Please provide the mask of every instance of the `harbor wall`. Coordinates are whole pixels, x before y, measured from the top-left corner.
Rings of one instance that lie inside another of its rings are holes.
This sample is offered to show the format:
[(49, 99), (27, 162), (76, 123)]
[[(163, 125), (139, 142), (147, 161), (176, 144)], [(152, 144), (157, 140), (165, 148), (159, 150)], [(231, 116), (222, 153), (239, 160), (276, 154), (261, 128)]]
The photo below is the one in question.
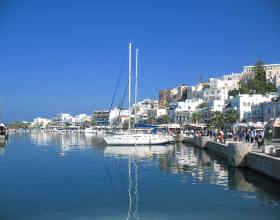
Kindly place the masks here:
[(227, 159), (228, 155), (228, 146), (225, 144), (215, 142), (211, 141), (208, 141), (205, 147), (213, 152), (218, 155), (226, 159)]
[(260, 173), (268, 176), (280, 182), (280, 158), (275, 157), (261, 153), (252, 152), (252, 144), (247, 143), (235, 142), (230, 142), (227, 144), (220, 143), (212, 141), (209, 137), (194, 137), (192, 138), (188, 138), (183, 142), (191, 144), (198, 147), (208, 149), (217, 155), (227, 160), (229, 166), (240, 167), (244, 167), (249, 168)]
[(209, 137), (205, 136), (201, 137), (192, 137), (184, 139), (183, 143), (184, 141), (184, 143), (188, 143), (196, 146), (200, 148), (205, 148), (207, 144), (211, 139)]
[(260, 153), (251, 152), (247, 154), (246, 159), (246, 166), (260, 173), (266, 174), (268, 176), (279, 181), (280, 183), (280, 159), (272, 156), (267, 155)]

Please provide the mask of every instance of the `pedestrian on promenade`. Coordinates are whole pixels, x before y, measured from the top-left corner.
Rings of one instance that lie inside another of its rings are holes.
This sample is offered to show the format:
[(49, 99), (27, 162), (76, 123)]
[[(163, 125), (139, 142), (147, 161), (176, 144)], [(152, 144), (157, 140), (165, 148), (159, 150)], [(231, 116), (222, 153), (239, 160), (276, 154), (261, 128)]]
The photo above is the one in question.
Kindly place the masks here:
[(244, 135), (244, 131), (242, 130), (240, 131), (238, 137), (239, 135), (239, 141), (242, 142), (243, 140)]
[(248, 143), (250, 142), (250, 131), (248, 130), (246, 130), (245, 137), (245, 142)]
[(255, 132), (255, 128), (254, 130), (252, 129), (250, 133), (251, 143), (253, 143), (256, 135)]
[(258, 144), (258, 148), (260, 148), (262, 146), (263, 142), (263, 136), (261, 132), (258, 132), (257, 136), (256, 134), (256, 140)]

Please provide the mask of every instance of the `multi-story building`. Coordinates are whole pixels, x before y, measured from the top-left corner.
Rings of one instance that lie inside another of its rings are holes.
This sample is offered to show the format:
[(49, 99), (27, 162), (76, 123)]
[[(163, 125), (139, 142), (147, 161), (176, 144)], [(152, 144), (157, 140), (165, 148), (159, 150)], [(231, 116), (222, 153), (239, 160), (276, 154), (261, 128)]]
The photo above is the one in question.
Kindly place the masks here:
[(67, 125), (65, 124), (71, 125), (72, 123), (72, 116), (68, 113), (60, 113), (59, 115), (58, 113), (55, 119), (60, 125)]
[(199, 114), (201, 115), (203, 122), (209, 122), (211, 118), (213, 112), (217, 111), (221, 111), (221, 113), (224, 109), (226, 100), (210, 100), (206, 103), (208, 104), (206, 107), (199, 109)]
[(72, 125), (79, 126), (83, 125), (86, 121), (89, 122), (91, 122), (91, 117), (89, 115), (85, 114), (80, 114), (78, 115), (77, 115), (73, 117), (72, 118)]
[(240, 117), (240, 121), (250, 121), (252, 116), (252, 106), (261, 104), (262, 103), (271, 101), (271, 99), (276, 97), (276, 93), (272, 93), (272, 94), (263, 95), (259, 94), (251, 94), (253, 95), (245, 94), (239, 94), (230, 100), (230, 104), (232, 108), (238, 111)]
[(35, 118), (33, 122), (31, 124), (32, 127), (45, 127), (52, 122), (51, 121), (51, 120), (44, 118), (37, 117), (39, 118)]
[(157, 100), (148, 99), (144, 99), (144, 100), (138, 102), (136, 106), (137, 107), (133, 106), (133, 112), (135, 112), (135, 108), (138, 110), (136, 111), (137, 117), (137, 121), (139, 122), (143, 122), (143, 123), (147, 121), (148, 117), (150, 117), (151, 113), (148, 112), (155, 112), (155, 116), (157, 113), (157, 109), (159, 109), (159, 101)]
[[(280, 86), (280, 64), (267, 64), (263, 66), (266, 73), (266, 77), (267, 81), (269, 81), (273, 83), (278, 87)], [(244, 76), (248, 77), (249, 76), (253, 76), (254, 72), (254, 70), (255, 66), (244, 66), (243, 68), (243, 72)]]
[(96, 122), (97, 125), (104, 126), (108, 126), (109, 124), (110, 111), (104, 110), (100, 110), (102, 111), (97, 111), (93, 112), (93, 116), (92, 117)]
[(251, 113), (252, 113), (250, 118), (247, 119), (250, 121), (255, 122), (259, 121), (264, 122), (269, 122), (275, 120), (275, 118), (280, 117), (280, 102), (279, 98), (275, 98), (270, 102), (266, 102), (256, 105), (252, 106)]
[(227, 88), (207, 88), (209, 89), (205, 89), (203, 95), (203, 99), (208, 102), (208, 101), (213, 100), (227, 100), (228, 98), (228, 92)]
[(242, 78), (243, 74), (241, 73), (233, 73), (231, 74), (227, 74), (225, 75), (221, 78), (224, 84), (224, 87), (227, 88), (228, 92), (229, 91), (236, 89), (239, 89), (239, 83)]
[(231, 80), (239, 82), (242, 78), (243, 77), (243, 73), (232, 73), (230, 74), (226, 74), (221, 77), (222, 80), (225, 81), (231, 81)]
[(175, 109), (174, 113), (175, 123), (181, 124), (185, 124), (185, 123), (189, 122), (190, 118), (192, 113), (195, 112), (200, 104), (204, 102), (203, 101), (202, 99), (188, 99), (184, 102), (178, 102), (178, 104), (176, 108)]
[(117, 108), (115, 108), (110, 111), (109, 120), (109, 122), (110, 126), (123, 125), (125, 121), (128, 121), (128, 117), (129, 113), (128, 110), (121, 109)]

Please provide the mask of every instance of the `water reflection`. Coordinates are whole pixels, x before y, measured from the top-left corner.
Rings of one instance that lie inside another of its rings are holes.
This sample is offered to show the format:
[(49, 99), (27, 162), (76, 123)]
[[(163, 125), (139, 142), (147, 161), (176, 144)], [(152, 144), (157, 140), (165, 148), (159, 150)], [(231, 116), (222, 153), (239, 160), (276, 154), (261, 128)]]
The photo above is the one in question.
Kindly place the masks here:
[(211, 158), (209, 154), (205, 151), (200, 150), (197, 148), (192, 147), (188, 147), (180, 143), (176, 148), (175, 159), (171, 166), (166, 168), (171, 170), (171, 172), (176, 173), (182, 173), (185, 180), (188, 177), (192, 177), (191, 180), (194, 184), (205, 182), (212, 184), (220, 185), (226, 188), (228, 187), (228, 172), (226, 166), (223, 164), (219, 163)]
[(133, 147), (129, 146), (107, 146), (104, 150), (104, 155), (109, 156), (132, 156), (141, 159), (145, 159), (152, 158), (167, 154), (173, 150), (174, 150), (174, 146), (172, 145), (155, 145), (153, 146), (137, 146)]
[(82, 149), (80, 150), (85, 149), (90, 147), (94, 145), (98, 145), (101, 143), (102, 145), (102, 139), (96, 137), (95, 135), (91, 134), (86, 134), (72, 133), (74, 134), (68, 133), (64, 133), (42, 132), (37, 132), (31, 134), (31, 142), (36, 145), (43, 146), (57, 146), (61, 148), (61, 152), (74, 151), (72, 150)]
[(172, 173), (180, 177), (182, 182), (190, 182), (193, 184), (202, 184), (204, 183), (218, 185), (224, 189), (238, 192), (249, 192), (243, 196), (251, 197), (251, 192), (255, 192), (257, 197), (262, 201), (267, 203), (279, 205), (280, 197), (280, 189), (279, 184), (272, 181), (251, 170), (228, 167), (225, 161), (214, 154), (210, 152), (182, 144), (162, 146), (145, 146), (129, 147), (105, 146), (101, 139), (93, 135), (73, 134), (49, 133), (40, 132), (31, 134), (32, 143), (40, 146), (59, 146), (62, 152), (87, 149), (91, 149), (98, 150), (100, 154), (103, 154), (104, 158), (113, 158), (118, 160), (127, 159), (128, 185), (128, 199), (129, 203), (128, 212), (128, 219), (134, 216), (137, 220), (138, 203), (139, 199), (138, 188), (138, 169), (142, 162), (154, 162), (158, 163), (160, 170)]
[(7, 139), (0, 138), (0, 159), (2, 159), (4, 154), (5, 154), (5, 146), (8, 141)]
[(138, 192), (138, 167), (140, 161), (145, 161), (155, 159), (159, 159), (161, 165), (166, 161), (168, 161), (167, 158), (173, 158), (169, 156), (172, 155), (174, 151), (174, 145), (164, 145), (162, 146), (158, 145), (153, 146), (107, 146), (104, 150), (104, 155), (109, 157), (113, 157), (117, 159), (123, 158), (127, 158), (128, 160), (127, 168), (128, 172), (128, 204), (127, 219), (139, 219), (138, 210), (140, 196)]

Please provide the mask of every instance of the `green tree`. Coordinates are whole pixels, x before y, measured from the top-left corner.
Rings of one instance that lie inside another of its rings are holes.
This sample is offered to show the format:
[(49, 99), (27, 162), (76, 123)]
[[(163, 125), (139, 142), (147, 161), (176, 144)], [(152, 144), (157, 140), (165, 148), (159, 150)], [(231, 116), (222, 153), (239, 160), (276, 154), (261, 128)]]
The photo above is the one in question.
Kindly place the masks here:
[(147, 119), (147, 123), (151, 125), (155, 125), (157, 122), (155, 117), (152, 116)]
[(233, 96), (234, 97), (238, 94), (240, 93), (239, 89), (233, 89), (235, 90), (231, 90), (228, 92), (228, 96)]
[(85, 128), (87, 128), (91, 126), (91, 121), (86, 120), (84, 121), (83, 122), (82, 127)]
[(14, 121), (16, 122), (12, 122), (8, 124), (7, 123), (7, 127), (11, 129), (23, 129), (25, 130), (30, 128), (31, 124), (30, 122)]
[(196, 112), (195, 112), (191, 114), (191, 123), (197, 124), (198, 123), (201, 121), (201, 115)]
[(97, 124), (96, 120), (94, 119), (92, 119), (91, 122), (91, 126), (96, 126)]
[(264, 65), (262, 61), (257, 61), (253, 69), (253, 77), (240, 82), (239, 88), (240, 89), (236, 90), (229, 91), (229, 96), (234, 96), (240, 93), (241, 94), (265, 94), (271, 92), (276, 92), (276, 86), (272, 83), (266, 80), (266, 73), (264, 67)]
[(227, 113), (226, 111), (225, 118), (226, 122), (231, 123), (229, 124), (233, 124), (236, 123), (239, 119), (239, 115), (237, 111), (233, 109), (230, 109)]
[(157, 121), (159, 125), (160, 124), (168, 124), (170, 121), (170, 117), (169, 119), (168, 115), (162, 115), (164, 116), (160, 116)]
[(199, 103), (198, 108), (200, 108), (200, 109), (208, 107), (208, 103), (206, 102), (204, 102), (200, 104)]
[[(126, 120), (123, 124), (122, 128), (123, 126), (123, 130), (127, 130), (128, 128), (128, 120)], [(130, 121), (131, 128), (133, 128), (135, 125), (135, 119), (133, 118), (131, 118)]]
[(225, 118), (223, 113), (219, 111), (216, 111), (212, 113), (211, 117), (210, 121), (211, 119), (211, 122), (212, 126), (213, 126), (219, 130), (221, 130), (224, 125), (225, 119)]

